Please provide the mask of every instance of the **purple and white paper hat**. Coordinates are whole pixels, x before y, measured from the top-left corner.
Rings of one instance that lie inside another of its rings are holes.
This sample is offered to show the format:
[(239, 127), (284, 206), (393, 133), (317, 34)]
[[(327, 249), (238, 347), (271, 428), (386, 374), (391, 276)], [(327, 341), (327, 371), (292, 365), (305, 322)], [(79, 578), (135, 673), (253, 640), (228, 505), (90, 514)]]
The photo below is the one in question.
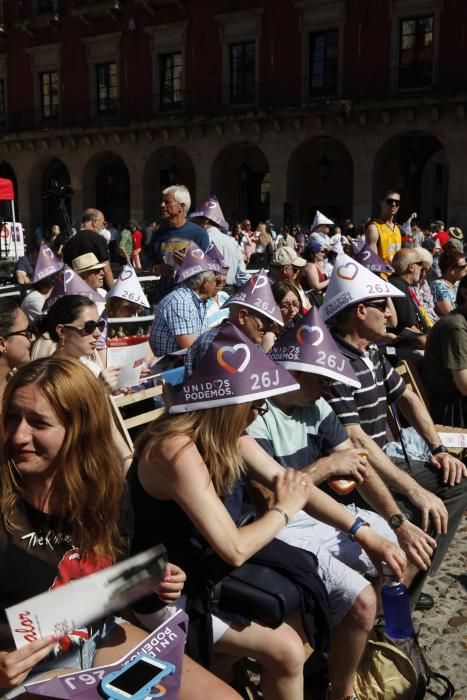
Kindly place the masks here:
[(40, 281), (61, 271), (63, 267), (63, 264), (44, 241), (40, 247), (34, 270), (32, 281), (33, 284)]
[(106, 299), (113, 297), (122, 298), (140, 305), (147, 308), (151, 308), (146, 296), (142, 288), (134, 269), (131, 265), (127, 264), (123, 266), (123, 267), (121, 272), (112, 288), (106, 293)]
[(274, 298), (271, 287), (271, 284), (266, 272), (262, 269), (258, 274), (253, 276), (235, 293), (228, 298), (221, 308), (225, 308), (233, 304), (237, 304), (241, 306), (250, 308), (267, 317), (279, 325), (284, 327), (284, 322), (278, 305)]
[(404, 297), (404, 293), (388, 282), (383, 280), (358, 262), (345, 254), (337, 256), (326, 293), (320, 311), (321, 318), (326, 321), (347, 307), (367, 299), (391, 297)]
[(184, 260), (178, 271), (175, 279), (176, 283), (181, 283), (199, 273), (208, 271), (219, 272), (223, 272), (222, 267), (210, 257), (207, 253), (201, 250), (195, 243), (191, 242), (187, 249)]
[(223, 270), (228, 270), (229, 267), (224, 258), (215, 244), (211, 242), (206, 250), (206, 254)]
[(217, 197), (211, 196), (208, 200), (201, 205), (198, 209), (190, 214), (190, 219), (201, 217), (207, 218), (219, 226), (224, 232), (228, 231), (228, 224), (225, 219), (218, 201)]
[(103, 297), (97, 291), (92, 288), (76, 273), (69, 267), (69, 266), (64, 265), (60, 275), (59, 275), (50, 295), (44, 304), (42, 312), (46, 312), (59, 297), (70, 295), (80, 295), (88, 297), (92, 301), (96, 303), (103, 303)]
[(201, 410), (219, 406), (234, 405), (265, 398), (299, 389), (299, 386), (291, 375), (282, 367), (275, 363), (260, 349), (248, 339), (231, 323), (220, 331), (207, 351), (200, 360), (193, 374), (185, 381), (175, 395), (169, 413), (180, 413), (195, 410)]
[(270, 358), (288, 370), (294, 370), (317, 374), (342, 382), (356, 388), (361, 386), (349, 362), (339, 349), (316, 308), (312, 307), (308, 313), (295, 326), (291, 328), (280, 338), (276, 342), (268, 354)]
[(365, 245), (355, 257), (355, 259), (372, 272), (377, 273), (388, 273), (390, 274), (395, 270), (390, 264), (386, 262), (372, 250), (369, 246)]
[(313, 231), (319, 226), (323, 225), (330, 226), (334, 226), (334, 221), (333, 221), (327, 217), (318, 210), (317, 210), (315, 215), (311, 229)]

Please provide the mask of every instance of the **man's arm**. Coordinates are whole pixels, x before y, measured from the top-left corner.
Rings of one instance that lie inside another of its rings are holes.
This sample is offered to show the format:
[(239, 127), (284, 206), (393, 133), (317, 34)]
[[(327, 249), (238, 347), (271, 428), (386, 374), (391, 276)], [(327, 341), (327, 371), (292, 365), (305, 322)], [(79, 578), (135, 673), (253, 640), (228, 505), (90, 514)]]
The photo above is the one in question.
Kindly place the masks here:
[(113, 275), (109, 260), (107, 260), (103, 269), (104, 273), (104, 282), (105, 286), (109, 291), (113, 286), (115, 281)]
[(180, 349), (189, 348), (194, 343), (198, 336), (193, 333), (189, 334), (183, 334), (175, 336), (176, 341)]
[(453, 378), (454, 384), (455, 382), (456, 387), (462, 396), (467, 396), (467, 369), (455, 370), (451, 370)]
[[(432, 448), (438, 447), (442, 444), (432, 419), (425, 405), (415, 393), (407, 386), (405, 390), (396, 403), (411, 426), (415, 428), (420, 435), (428, 444)], [(461, 482), (462, 478), (467, 477), (467, 467), (459, 460), (448, 453), (441, 453), (430, 458), (430, 462), (437, 468), (443, 471), (444, 475), (444, 482), (452, 486)]]
[(375, 224), (370, 224), (367, 228), (365, 234), (366, 244), (378, 255), (377, 244), (379, 237), (379, 233), (378, 229)]
[(26, 272), (22, 270), (16, 270), (15, 274), (17, 283), (20, 284), (27, 284), (31, 281)]

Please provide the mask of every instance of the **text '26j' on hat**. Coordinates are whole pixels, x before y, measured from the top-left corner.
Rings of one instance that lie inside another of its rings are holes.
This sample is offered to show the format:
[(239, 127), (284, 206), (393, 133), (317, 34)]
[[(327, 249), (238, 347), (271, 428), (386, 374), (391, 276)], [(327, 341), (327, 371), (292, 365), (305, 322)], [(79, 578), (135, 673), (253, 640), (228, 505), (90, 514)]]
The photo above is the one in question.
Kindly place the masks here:
[(260, 349), (243, 335), (234, 325), (230, 324), (220, 331), (207, 351), (200, 360), (193, 374), (186, 380), (175, 394), (169, 412), (178, 413), (215, 407), (238, 404), (261, 399), (299, 389), (299, 386), (292, 376), (282, 367), (275, 363)]
[(140, 305), (147, 308), (151, 308), (149, 302), (142, 288), (134, 269), (131, 265), (125, 264), (115, 283), (106, 295), (106, 299), (113, 297), (117, 297)]
[(191, 241), (186, 251), (185, 257), (176, 275), (176, 283), (181, 283), (199, 273), (209, 271), (221, 273), (223, 272), (222, 267), (208, 254), (202, 250), (194, 243)]
[(326, 321), (347, 307), (367, 299), (391, 297), (403, 297), (404, 293), (388, 282), (383, 280), (355, 260), (344, 254), (337, 257), (326, 293), (320, 311), (321, 318)]
[(278, 325), (283, 326), (284, 322), (278, 305), (274, 298), (269, 280), (265, 271), (260, 271), (260, 273), (251, 277), (248, 281), (241, 286), (239, 290), (228, 298), (221, 308), (225, 308), (233, 304), (237, 304), (238, 306), (250, 308), (274, 321)]
[(339, 381), (359, 389), (361, 385), (346, 357), (340, 351), (325, 324), (321, 319), (317, 309), (313, 306), (302, 320), (280, 337), (269, 352), (269, 357), (288, 370), (293, 370), (316, 374)]
[(40, 281), (61, 271), (63, 264), (44, 241), (40, 247), (34, 270), (32, 281), (33, 284)]
[(365, 245), (356, 256), (356, 260), (362, 264), (366, 268), (373, 272), (378, 273), (382, 272), (385, 273), (392, 273), (395, 269), (388, 263), (387, 263), (374, 252), (369, 246)]

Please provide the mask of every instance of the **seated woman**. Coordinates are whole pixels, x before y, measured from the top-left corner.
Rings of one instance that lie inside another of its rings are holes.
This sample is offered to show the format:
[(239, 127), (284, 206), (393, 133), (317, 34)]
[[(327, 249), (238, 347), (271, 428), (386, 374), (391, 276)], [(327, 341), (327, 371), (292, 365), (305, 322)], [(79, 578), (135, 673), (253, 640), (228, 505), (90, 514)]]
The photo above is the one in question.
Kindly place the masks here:
[(467, 263), (464, 254), (459, 252), (451, 253), (443, 253), (439, 256), (439, 266), (441, 274), (441, 278), (434, 281), (432, 285), (433, 296), (437, 313), (441, 317), (445, 316), (455, 309), (457, 288), (460, 280), (467, 272)]
[[(44, 674), (53, 675), (114, 662), (145, 638), (146, 632), (122, 619), (111, 615), (60, 639), (45, 637), (14, 651), (3, 608), (54, 587), (64, 558), (79, 550), (79, 566), (75, 567), (76, 579), (102, 569), (125, 556), (128, 550), (130, 521), (121, 461), (110, 438), (110, 417), (101, 385), (81, 363), (71, 359), (52, 357), (38, 360), (20, 369), (8, 384), (3, 400), (3, 412), (0, 424), (1, 441), (0, 518), (0, 691), (13, 688)], [(189, 700), (215, 696), (219, 700), (238, 698), (237, 694), (191, 661), (185, 658), (180, 697)], [(169, 603), (178, 599), (185, 576), (177, 566), (169, 564), (158, 593), (163, 602)], [(31, 533), (47, 533), (47, 537), (30, 537)]]
[(303, 255), (307, 262), (302, 275), (302, 282), (307, 282), (307, 288), (318, 292), (323, 295), (329, 284), (329, 278), (325, 271), (324, 262), (326, 254), (326, 249), (323, 243), (312, 240), (306, 248)]
[(295, 285), (289, 282), (283, 281), (273, 283), (271, 287), (274, 299), (277, 303), (284, 322), (284, 328), (280, 330), (279, 326), (275, 326), (276, 333), (269, 329), (265, 334), (262, 343), (262, 348), (266, 353), (270, 350), (280, 335), (288, 328), (293, 325), (299, 316), (303, 314), (303, 308), (299, 292)]
[(15, 300), (10, 297), (6, 297), (0, 300), (0, 398), (5, 388), (8, 378), (12, 374), (21, 366), (30, 362), (30, 352), (32, 343), (35, 338), (33, 329), (30, 325), (28, 319)]

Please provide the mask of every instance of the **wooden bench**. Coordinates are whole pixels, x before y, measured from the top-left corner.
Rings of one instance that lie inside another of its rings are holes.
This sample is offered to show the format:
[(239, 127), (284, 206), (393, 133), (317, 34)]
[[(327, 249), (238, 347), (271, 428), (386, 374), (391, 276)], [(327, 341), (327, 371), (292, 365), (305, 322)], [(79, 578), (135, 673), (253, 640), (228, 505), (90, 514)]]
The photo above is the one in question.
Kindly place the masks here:
[[(154, 407), (147, 410), (147, 407), (139, 406), (142, 402), (151, 401), (152, 406), (155, 397), (162, 396), (162, 385), (161, 384), (136, 392), (119, 396), (109, 396), (109, 402), (117, 427), (131, 450), (133, 450), (133, 440), (135, 433), (140, 432), (142, 428), (154, 420), (164, 412), (164, 407)], [(125, 408), (136, 407), (135, 415), (126, 416)]]

